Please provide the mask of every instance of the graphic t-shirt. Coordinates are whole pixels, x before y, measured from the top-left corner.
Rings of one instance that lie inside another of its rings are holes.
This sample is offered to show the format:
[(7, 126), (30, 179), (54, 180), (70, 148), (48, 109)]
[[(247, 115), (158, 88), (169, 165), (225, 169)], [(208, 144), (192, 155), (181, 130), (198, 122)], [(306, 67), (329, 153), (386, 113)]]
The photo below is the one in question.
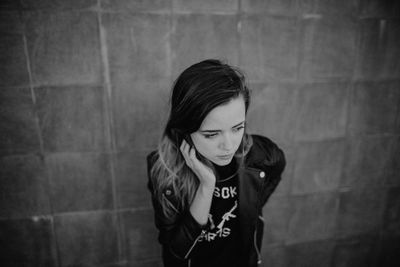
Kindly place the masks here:
[(199, 239), (193, 252), (192, 262), (192, 266), (228, 266), (230, 267), (241, 266), (240, 239), (238, 212), (238, 184), (237, 167), (234, 158), (228, 166), (214, 166), (218, 174), (208, 220), (208, 227), (203, 235)]

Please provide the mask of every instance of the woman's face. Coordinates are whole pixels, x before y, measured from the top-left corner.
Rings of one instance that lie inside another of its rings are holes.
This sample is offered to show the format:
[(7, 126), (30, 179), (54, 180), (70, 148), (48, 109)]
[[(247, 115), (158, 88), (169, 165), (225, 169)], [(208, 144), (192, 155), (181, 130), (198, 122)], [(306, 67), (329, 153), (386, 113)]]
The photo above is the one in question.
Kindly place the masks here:
[(243, 97), (239, 96), (226, 104), (218, 106), (209, 112), (203, 121), (198, 131), (191, 134), (191, 137), (197, 151), (203, 156), (217, 165), (222, 166), (230, 163), (241, 142), (243, 136), (245, 123), (245, 105)]

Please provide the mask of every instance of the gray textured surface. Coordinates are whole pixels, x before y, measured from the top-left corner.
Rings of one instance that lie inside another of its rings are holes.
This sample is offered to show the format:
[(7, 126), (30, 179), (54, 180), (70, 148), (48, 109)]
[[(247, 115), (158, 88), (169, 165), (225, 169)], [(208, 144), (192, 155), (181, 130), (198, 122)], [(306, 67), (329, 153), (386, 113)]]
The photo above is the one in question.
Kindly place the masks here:
[(0, 8), (0, 222), (1, 266), (101, 266), (105, 267), (160, 266), (160, 253), (146, 181), (145, 155), (155, 147), (167, 115), (169, 93), (172, 82), (184, 68), (201, 59), (218, 57), (242, 68), (247, 75), (253, 98), (248, 115), (248, 126), (251, 132), (269, 136), (285, 150), (288, 163), (281, 184), (264, 208), (266, 225), (262, 253), (264, 266), (350, 266), (400, 266), (400, 160), (400, 1), (348, 0), (334, 1), (312, 0), (229, 0), (212, 1), (154, 0), (150, 1), (106, 0), (44, 1), (20, 0), (1, 2)]

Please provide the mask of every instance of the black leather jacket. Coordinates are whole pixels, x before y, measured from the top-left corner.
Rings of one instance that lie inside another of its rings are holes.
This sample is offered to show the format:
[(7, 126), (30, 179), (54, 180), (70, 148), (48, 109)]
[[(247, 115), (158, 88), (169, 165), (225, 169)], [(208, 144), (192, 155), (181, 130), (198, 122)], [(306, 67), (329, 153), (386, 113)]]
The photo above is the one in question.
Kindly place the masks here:
[[(244, 164), (239, 162), (238, 181), (239, 211), (239, 222), (243, 245), (242, 250), (247, 257), (244, 266), (253, 267), (261, 263), (261, 259), (260, 252), (264, 227), (264, 220), (262, 216), (262, 208), (275, 189), (281, 179), (281, 175), (286, 164), (284, 153), (278, 146), (269, 139), (265, 137), (257, 135), (252, 135), (253, 144), (245, 159)], [(189, 211), (190, 210), (179, 210), (177, 200), (170, 189), (166, 189), (163, 194), (165, 201), (169, 201), (174, 207), (177, 207), (175, 215), (172, 219), (167, 219), (163, 214), (159, 201), (154, 197), (151, 179), (149, 179), (148, 188), (152, 194), (152, 201), (155, 213), (155, 224), (159, 231), (159, 241), (162, 245), (162, 249), (164, 266), (168, 267), (191, 266), (191, 251), (196, 245), (197, 241), (205, 227), (198, 224)], [(149, 171), (154, 161), (155, 150), (147, 156), (147, 166)]]

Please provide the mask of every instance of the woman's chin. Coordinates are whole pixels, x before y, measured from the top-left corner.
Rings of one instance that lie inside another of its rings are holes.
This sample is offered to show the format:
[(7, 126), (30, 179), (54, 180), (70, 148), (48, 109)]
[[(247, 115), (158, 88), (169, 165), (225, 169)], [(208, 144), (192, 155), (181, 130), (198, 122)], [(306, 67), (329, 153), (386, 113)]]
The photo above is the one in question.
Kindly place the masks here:
[(215, 164), (219, 166), (224, 166), (229, 164), (232, 160), (232, 156), (228, 157), (230, 158), (218, 158), (218, 157), (211, 161)]

